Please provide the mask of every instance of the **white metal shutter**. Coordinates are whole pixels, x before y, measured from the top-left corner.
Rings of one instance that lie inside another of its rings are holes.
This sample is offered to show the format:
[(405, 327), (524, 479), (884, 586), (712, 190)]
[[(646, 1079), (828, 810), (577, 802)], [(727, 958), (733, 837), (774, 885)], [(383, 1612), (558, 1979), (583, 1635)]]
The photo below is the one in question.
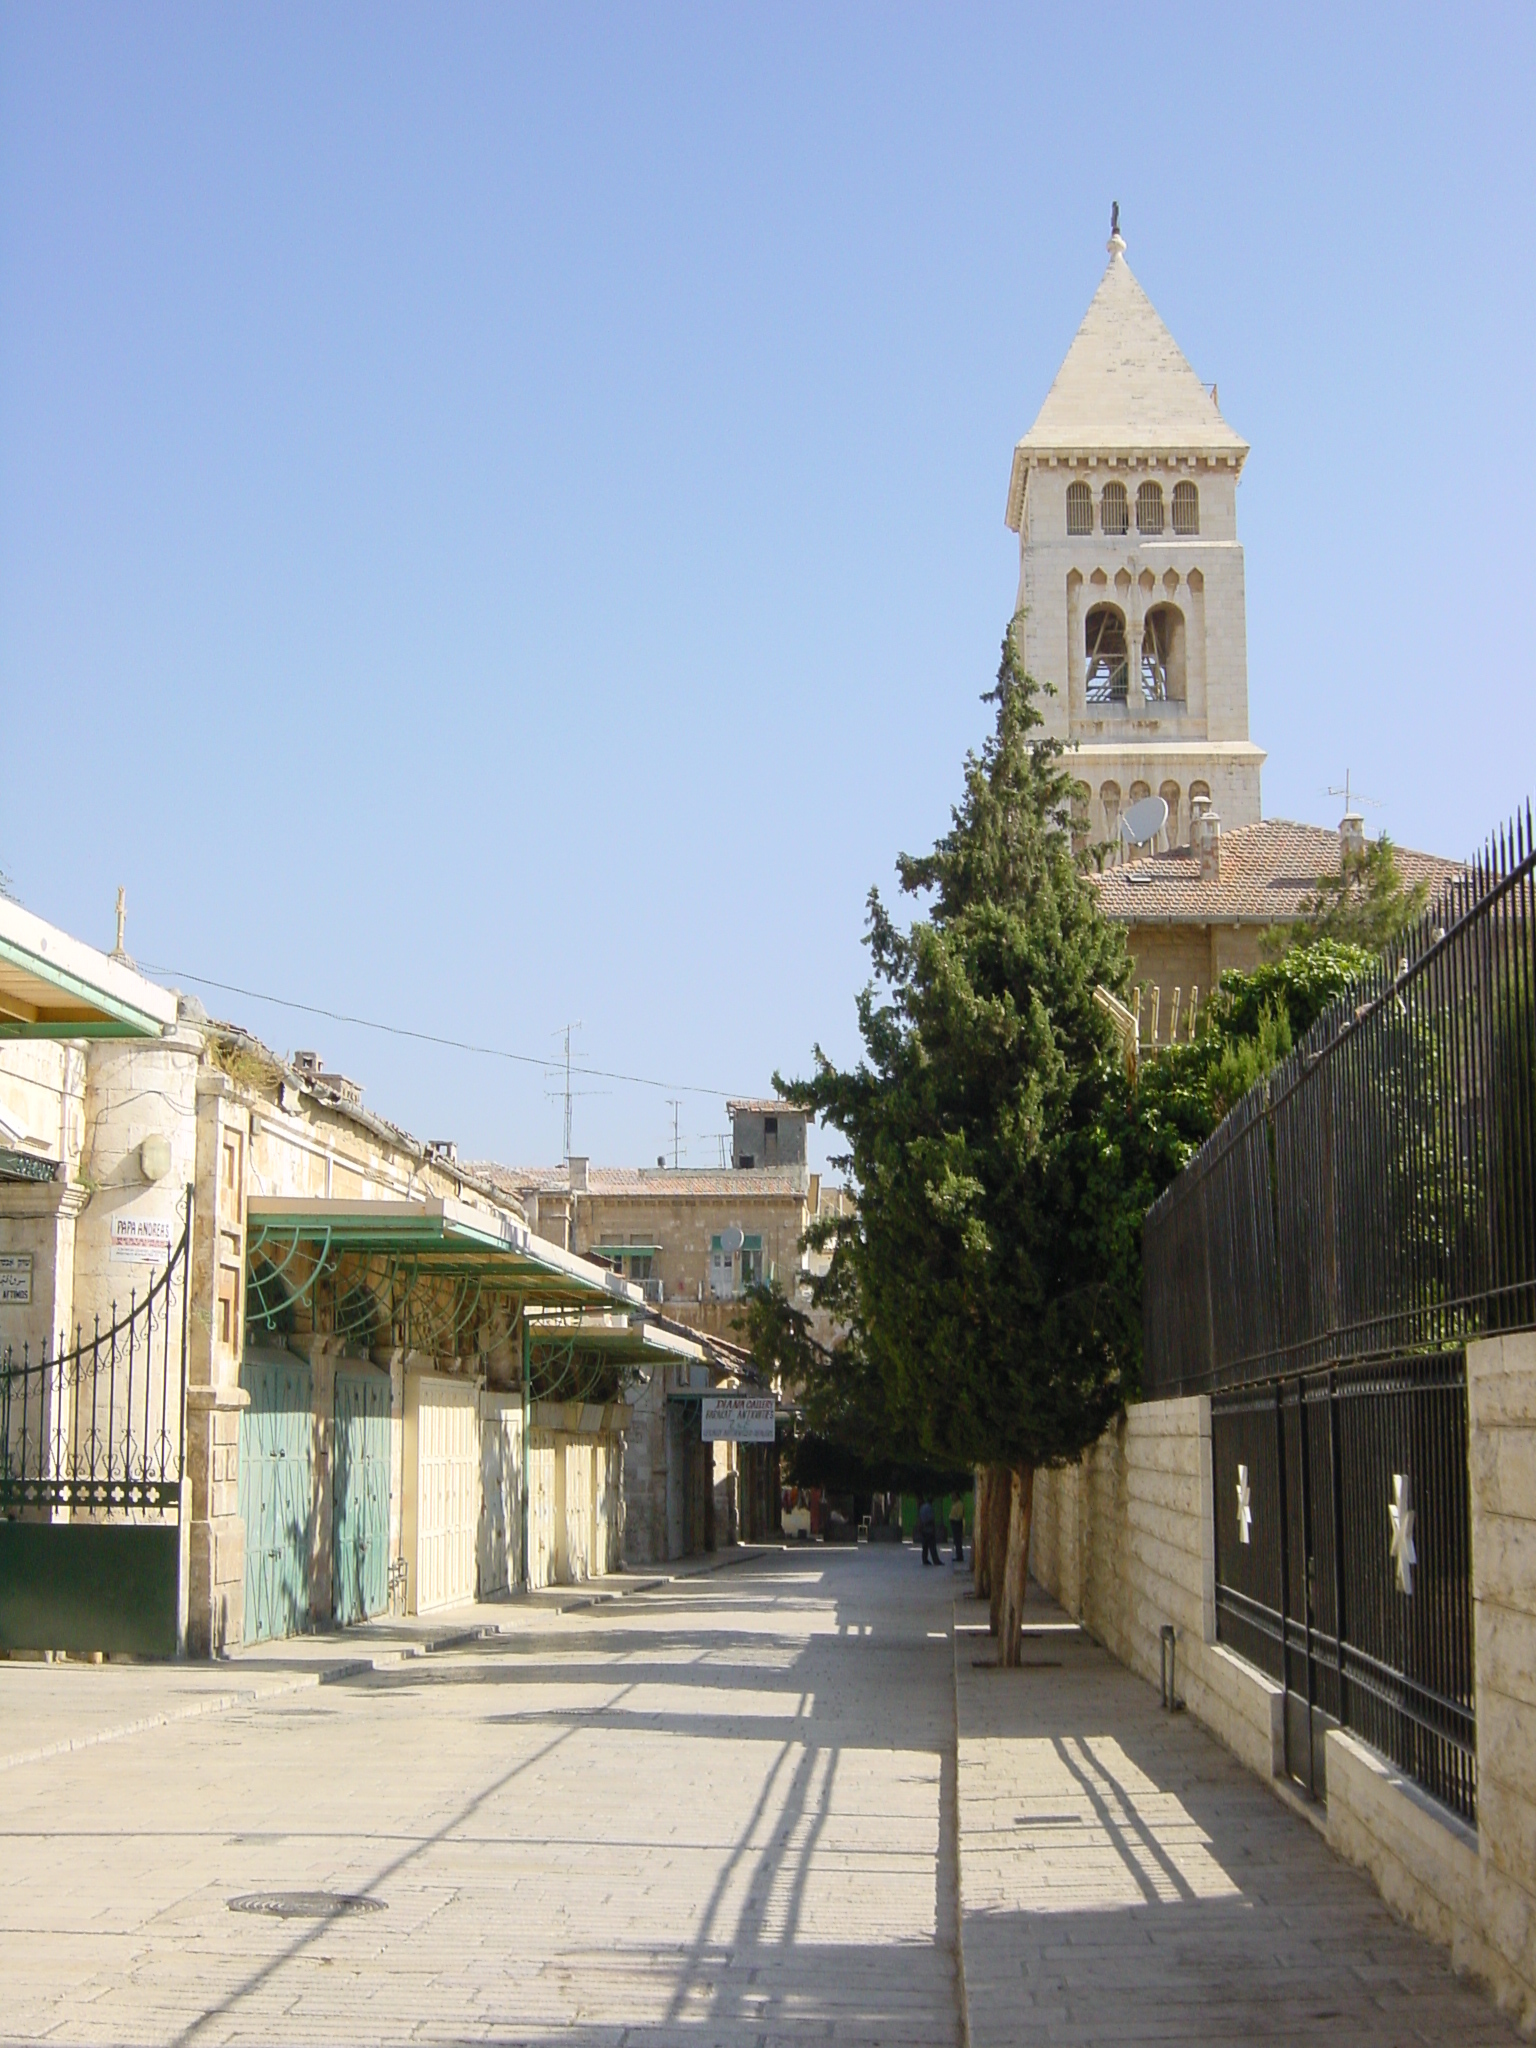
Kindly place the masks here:
[(413, 1608), (418, 1613), (474, 1601), (476, 1591), (476, 1539), (480, 1507), (479, 1395), (475, 1384), (422, 1375), (416, 1378), (416, 1534)]

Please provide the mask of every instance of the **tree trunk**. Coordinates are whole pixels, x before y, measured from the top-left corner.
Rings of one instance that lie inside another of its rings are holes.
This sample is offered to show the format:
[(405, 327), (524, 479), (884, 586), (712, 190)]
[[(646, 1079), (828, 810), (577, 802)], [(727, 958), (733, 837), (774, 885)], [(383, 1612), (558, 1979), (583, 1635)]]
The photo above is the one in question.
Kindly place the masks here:
[(994, 1465), (987, 1468), (987, 1566), (991, 1633), (1000, 1637), (1003, 1624), (1003, 1606), (1005, 1587), (1005, 1569), (1010, 1518), (1010, 1470), (1005, 1466)]
[(987, 1468), (979, 1466), (975, 1468), (974, 1481), (972, 1532), (973, 1591), (977, 1599), (989, 1598), (990, 1582), (988, 1569), (987, 1522)]
[(999, 1656), (1000, 1665), (1011, 1668), (1019, 1665), (1032, 1513), (1034, 1469), (1027, 1466), (1013, 1469), (1008, 1479), (1009, 1517), (1004, 1576), (1003, 1625)]

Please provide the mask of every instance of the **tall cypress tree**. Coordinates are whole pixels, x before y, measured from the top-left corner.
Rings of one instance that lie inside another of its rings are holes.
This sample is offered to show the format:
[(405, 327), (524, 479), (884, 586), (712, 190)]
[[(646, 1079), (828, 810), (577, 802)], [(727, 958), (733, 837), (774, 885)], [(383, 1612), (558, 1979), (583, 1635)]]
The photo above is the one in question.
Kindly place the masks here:
[(852, 1308), (855, 1340), (883, 1390), (891, 1430), (931, 1463), (987, 1467), (993, 1609), (1005, 1663), (1017, 1660), (1034, 1468), (1079, 1456), (1134, 1390), (1139, 1360), (1139, 1224), (1149, 1194), (1142, 1143), (1117, 1143), (1114, 1129), (1136, 1116), (1109, 1022), (1094, 1000), (1095, 985), (1123, 990), (1130, 972), (1122, 932), (1103, 917), (1070, 849), (1070, 781), (1036, 707), (1038, 687), (1023, 670), (1010, 627), (994, 691), (995, 729), (978, 756), (970, 755), (950, 830), (927, 856), (898, 858), (900, 888), (925, 906), (904, 930), (872, 890), (867, 938), (875, 975), (858, 1000), (864, 1059), (844, 1073), (817, 1051), (811, 1080), (779, 1086), (846, 1136), (858, 1198), (857, 1228), (839, 1227), (830, 1286)]

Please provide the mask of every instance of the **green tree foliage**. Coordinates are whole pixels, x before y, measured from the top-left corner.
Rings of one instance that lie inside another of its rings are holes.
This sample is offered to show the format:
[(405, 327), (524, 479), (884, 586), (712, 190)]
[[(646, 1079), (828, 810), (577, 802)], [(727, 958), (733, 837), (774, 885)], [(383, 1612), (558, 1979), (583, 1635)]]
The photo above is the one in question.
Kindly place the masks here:
[(1424, 880), (1408, 886), (1401, 875), (1391, 840), (1384, 834), (1358, 851), (1345, 851), (1338, 875), (1322, 877), (1304, 905), (1299, 923), (1274, 935), (1274, 947), (1328, 940), (1378, 953), (1397, 943), (1425, 909), (1429, 886)]
[(1153, 1146), (1153, 1178), (1170, 1157), (1181, 1163), (1209, 1135), (1249, 1089), (1289, 1054), (1324, 1010), (1372, 965), (1373, 955), (1363, 947), (1329, 938), (1297, 946), (1251, 972), (1228, 971), (1202, 1015), (1196, 1039), (1163, 1048), (1141, 1065), (1137, 1091), (1142, 1111), (1139, 1123), (1142, 1142)]
[(856, 1221), (840, 1224), (823, 1300), (847, 1313), (850, 1335), (841, 1366), (878, 1405), (878, 1425), (912, 1454), (936, 1465), (995, 1463), (1023, 1469), (1072, 1457), (1093, 1440), (1135, 1386), (1139, 1352), (1138, 1232), (1147, 1179), (1137, 1113), (1093, 988), (1123, 989), (1130, 969), (1121, 931), (1106, 920), (1073, 857), (1065, 828), (1071, 795), (1057, 743), (1042, 735), (1036, 684), (1023, 672), (1010, 630), (994, 691), (995, 727), (980, 756), (967, 759), (964, 796), (932, 854), (898, 859), (900, 887), (928, 908), (903, 930), (872, 891), (867, 939), (876, 976), (858, 1000), (864, 1059), (850, 1071), (837, 1070), (818, 1048), (813, 1078), (779, 1087), (845, 1135), (859, 1198)]

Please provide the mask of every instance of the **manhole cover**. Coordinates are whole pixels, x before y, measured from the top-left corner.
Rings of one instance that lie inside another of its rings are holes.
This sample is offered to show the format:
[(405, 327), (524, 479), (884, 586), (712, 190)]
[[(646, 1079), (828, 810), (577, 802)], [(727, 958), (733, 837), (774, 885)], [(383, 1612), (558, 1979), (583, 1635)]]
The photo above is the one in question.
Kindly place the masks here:
[(315, 1891), (265, 1891), (237, 1896), (228, 1901), (230, 1911), (282, 1918), (306, 1918), (327, 1919), (355, 1913), (371, 1913), (385, 1910), (385, 1902), (365, 1895)]

